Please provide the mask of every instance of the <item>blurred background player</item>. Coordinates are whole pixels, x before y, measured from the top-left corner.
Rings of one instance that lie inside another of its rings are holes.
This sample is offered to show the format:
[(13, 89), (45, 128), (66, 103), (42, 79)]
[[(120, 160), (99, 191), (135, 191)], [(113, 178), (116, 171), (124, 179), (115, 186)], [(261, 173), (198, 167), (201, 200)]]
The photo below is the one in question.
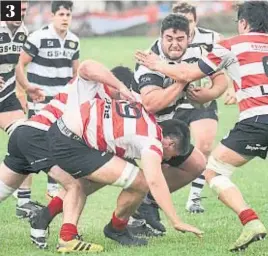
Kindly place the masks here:
[[(1, 40), (0, 49), (0, 81), (3, 81), (0, 85), (0, 127), (6, 131), (9, 136), (18, 124), (26, 118), (21, 104), (16, 95), (16, 84), (15, 67), (18, 61), (21, 49), (27, 39), (28, 33), (23, 21), (25, 17), (28, 5), (27, 1), (21, 1), (21, 21), (11, 21), (1, 22), (0, 27), (0, 36)], [(40, 208), (39, 204), (34, 202), (30, 201), (30, 191), (29, 191), (23, 187), (29, 187), (28, 180), (25, 183), (17, 193), (18, 201), (17, 200), (16, 215), (19, 217), (25, 217), (29, 212)], [(39, 93), (39, 89), (35, 86), (29, 85), (25, 90), (33, 100), (37, 99)]]
[[(183, 99), (182, 103), (177, 106), (175, 117), (182, 120), (188, 124), (196, 147), (204, 154), (207, 159), (210, 154), (217, 133), (218, 119), (218, 109), (216, 100), (213, 100), (208, 107), (199, 109), (194, 107), (190, 102), (186, 95)], [(202, 56), (197, 52), (201, 47), (210, 52), (214, 43), (220, 40), (220, 36), (217, 32), (199, 27), (197, 25), (198, 21), (196, 7), (186, 2), (178, 2), (172, 8), (173, 13), (184, 15), (189, 21), (190, 33), (188, 49), (192, 51), (196, 51), (196, 55), (187, 56), (187, 53), (182, 59), (187, 62), (195, 62)], [(203, 213), (204, 209), (201, 204), (201, 193), (205, 183), (205, 179), (204, 175), (202, 175), (192, 182), (191, 188), (186, 206), (187, 211), (191, 213)], [(206, 87), (211, 87), (211, 81), (208, 77)], [(203, 91), (202, 90), (197, 92), (197, 97), (201, 95), (202, 96)]]
[[(24, 87), (31, 85), (39, 86), (43, 91), (45, 95), (45, 100), (41, 103), (35, 104), (28, 96), (28, 116), (29, 118), (41, 109), (74, 77), (75, 77), (79, 63), (79, 39), (68, 29), (71, 23), (73, 2), (71, 1), (53, 1), (51, 5), (52, 19), (52, 23), (32, 33), (28, 38), (23, 48), (16, 71), (18, 81)], [(58, 190), (58, 186), (53, 179), (48, 177), (47, 192), (47, 196), (50, 198), (54, 196)], [(24, 71), (25, 66), (27, 66), (27, 77), (25, 76)], [(29, 185), (26, 191), (30, 194), (30, 187)]]

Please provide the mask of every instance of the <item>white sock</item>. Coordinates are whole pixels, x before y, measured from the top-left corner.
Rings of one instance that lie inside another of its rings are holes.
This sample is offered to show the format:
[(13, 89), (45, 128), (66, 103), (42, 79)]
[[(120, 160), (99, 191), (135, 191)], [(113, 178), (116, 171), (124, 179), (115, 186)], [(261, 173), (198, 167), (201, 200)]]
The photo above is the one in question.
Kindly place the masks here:
[(31, 190), (29, 189), (23, 189), (19, 188), (17, 191), (17, 197), (18, 199), (17, 204), (19, 207), (29, 202), (30, 202), (31, 196)]
[(201, 176), (194, 180), (192, 183), (189, 195), (187, 204), (191, 204), (193, 199), (197, 199), (196, 198), (201, 196), (201, 193), (205, 184), (206, 183), (205, 178), (202, 174)]
[(59, 185), (56, 183), (47, 183), (47, 190), (50, 195), (54, 196), (58, 193), (59, 189)]

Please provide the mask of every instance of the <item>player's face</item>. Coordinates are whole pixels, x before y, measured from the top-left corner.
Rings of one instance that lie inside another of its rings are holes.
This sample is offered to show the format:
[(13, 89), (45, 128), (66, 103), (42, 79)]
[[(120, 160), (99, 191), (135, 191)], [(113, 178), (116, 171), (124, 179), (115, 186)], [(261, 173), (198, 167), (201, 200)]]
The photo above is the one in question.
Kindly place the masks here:
[(193, 14), (191, 13), (178, 13), (184, 16), (188, 19), (189, 23), (190, 33), (190, 35), (193, 35), (194, 33), (194, 29), (195, 29), (197, 25), (197, 21), (195, 19)]
[(169, 138), (170, 137), (165, 137), (165, 139), (164, 137), (162, 141), (163, 151), (163, 157), (165, 160), (169, 160), (171, 158), (175, 156), (178, 156), (180, 154), (176, 149), (174, 141)]
[(18, 28), (21, 24), (25, 17), (28, 5), (28, 3), (26, 2), (22, 2), (21, 5), (21, 20), (19, 21), (8, 21), (6, 22), (9, 27)]
[(71, 23), (72, 18), (72, 14), (71, 10), (68, 10), (63, 7), (62, 7), (54, 14), (53, 15), (53, 22), (55, 29), (60, 31), (62, 32), (67, 31)]
[(168, 29), (163, 32), (161, 45), (163, 53), (165, 54), (167, 58), (168, 58), (175, 61), (180, 59), (185, 52), (187, 48), (188, 44), (188, 38), (187, 34), (183, 31), (177, 30), (173, 31), (175, 30), (171, 28), (169, 29)]
[(247, 21), (243, 19), (239, 20), (238, 21), (238, 33), (240, 34), (244, 34), (249, 32), (250, 31)]

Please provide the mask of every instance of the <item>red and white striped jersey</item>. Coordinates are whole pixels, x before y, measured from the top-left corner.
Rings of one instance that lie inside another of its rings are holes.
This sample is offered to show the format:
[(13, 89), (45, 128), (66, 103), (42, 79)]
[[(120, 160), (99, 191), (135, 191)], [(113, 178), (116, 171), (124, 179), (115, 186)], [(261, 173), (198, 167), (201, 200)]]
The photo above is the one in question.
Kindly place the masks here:
[(94, 100), (86, 102), (80, 106), (81, 124), (82, 135), (88, 146), (101, 151), (115, 153), (118, 157), (135, 158), (141, 158), (141, 154), (146, 150), (151, 150), (159, 154), (162, 159), (163, 153), (161, 139), (162, 141), (162, 131), (154, 116), (147, 113), (143, 108), (141, 103), (130, 103), (127, 101), (119, 101), (107, 99), (106, 100), (94, 99)]
[(69, 97), (71, 101), (73, 97), (76, 97), (81, 94), (82, 101), (85, 101), (97, 98), (101, 99), (110, 98), (110, 93), (107, 85), (103, 85), (103, 84), (85, 80), (80, 77), (77, 77), (61, 90), (61, 92), (54, 97), (46, 106), (35, 115), (25, 122), (24, 124), (30, 126), (43, 130), (47, 131), (54, 122), (62, 116), (65, 110), (67, 105), (68, 99)]
[(243, 120), (249, 118), (259, 115), (268, 115), (268, 35), (263, 33), (258, 33), (253, 32), (237, 36), (224, 40), (215, 46), (211, 53), (210, 53), (199, 62), (199, 66), (204, 73), (208, 74), (222, 68), (226, 68), (230, 76), (233, 80), (234, 87), (240, 111), (240, 116), (239, 120)]

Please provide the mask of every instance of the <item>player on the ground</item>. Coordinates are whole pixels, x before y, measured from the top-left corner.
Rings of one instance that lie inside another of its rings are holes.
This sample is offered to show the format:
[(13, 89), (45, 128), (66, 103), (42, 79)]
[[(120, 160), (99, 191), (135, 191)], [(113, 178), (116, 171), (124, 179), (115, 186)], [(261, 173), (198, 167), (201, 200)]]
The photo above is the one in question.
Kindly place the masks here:
[[(188, 124), (191, 131), (191, 135), (195, 143), (195, 146), (208, 158), (212, 149), (214, 141), (216, 136), (218, 123), (218, 115), (217, 113), (218, 109), (216, 100), (212, 100), (207, 107), (197, 108), (191, 104), (186, 94), (180, 103), (178, 104), (174, 118), (182, 120)], [(179, 2), (173, 6), (172, 13), (184, 15), (189, 21), (190, 32), (188, 49), (182, 58), (182, 60), (188, 63), (197, 62), (204, 53), (199, 50), (205, 49), (205, 51), (210, 51), (215, 43), (220, 40), (220, 36), (217, 32), (199, 27), (197, 27), (198, 19), (196, 9), (196, 7), (186, 2)], [(208, 77), (194, 83), (201, 84), (202, 87), (197, 86), (195, 93), (204, 97), (204, 101), (209, 101), (209, 98), (215, 98), (215, 93), (221, 95), (227, 86), (227, 81), (223, 77), (221, 82), (218, 78), (216, 81), (212, 80)], [(205, 179), (204, 175), (202, 175), (192, 182), (191, 188), (186, 206), (186, 209), (191, 213), (203, 213), (204, 209), (201, 203), (201, 193), (205, 183)], [(206, 95), (209, 91), (210, 95)]]
[[(21, 21), (9, 21), (0, 23), (0, 96), (0, 128), (7, 132), (8, 136), (21, 121), (25, 120), (25, 115), (22, 107), (16, 95), (16, 82), (15, 67), (18, 61), (21, 50), (28, 36), (28, 32), (23, 22), (27, 9), (28, 5), (27, 1), (21, 1)], [(19, 198), (17, 202), (16, 213), (17, 217), (22, 217), (30, 211), (35, 210), (40, 208), (39, 204), (30, 201), (30, 194), (22, 188), (18, 193)], [(32, 100), (37, 100), (40, 96), (42, 101), (42, 92), (34, 85), (29, 85), (25, 90)]]
[[(43, 89), (45, 96), (45, 100), (37, 104), (35, 103), (28, 96), (28, 116), (29, 118), (45, 106), (55, 95), (59, 93), (64, 86), (76, 75), (79, 62), (79, 38), (69, 30), (71, 24), (72, 14), (72, 9), (73, 5), (72, 1), (52, 1), (51, 7), (52, 17), (52, 23), (34, 32), (28, 37), (21, 53), (16, 71), (17, 78), (22, 87), (26, 87), (30, 85), (36, 85)], [(47, 195), (50, 199), (58, 190), (58, 185), (48, 176)], [(30, 195), (31, 189), (30, 190), (31, 178), (27, 179), (28, 187), (25, 186), (22, 192)], [(24, 69), (27, 65), (27, 78)], [(20, 189), (18, 193), (18, 198), (20, 198)]]
[[(173, 118), (177, 106), (182, 98), (182, 94), (185, 84), (179, 85), (172, 79), (159, 72), (155, 72), (141, 65), (137, 65), (135, 74), (136, 86), (134, 87), (141, 95), (142, 101), (147, 111), (155, 113), (159, 122)], [(163, 20), (161, 28), (161, 37), (152, 45), (151, 50), (162, 59), (175, 63), (179, 62), (184, 58), (190, 60), (194, 58), (197, 60), (201, 55), (202, 51), (202, 47), (188, 48), (189, 32), (189, 22), (187, 18), (181, 15), (175, 14), (171, 14)], [(166, 176), (170, 191), (173, 192), (186, 185), (205, 169), (206, 160), (200, 151), (192, 146), (191, 150), (184, 156), (178, 156), (167, 162), (170, 166), (174, 167), (173, 172)], [(160, 221), (158, 207), (152, 196), (149, 194), (133, 218), (139, 219), (145, 219), (147, 223), (155, 229), (164, 232), (165, 228)], [(218, 95), (224, 91), (225, 85), (225, 75), (222, 73), (211, 76), (213, 86), (210, 90)]]
[(137, 52), (136, 57), (140, 63), (152, 69), (168, 75), (179, 81), (185, 82), (199, 79), (205, 75), (212, 74), (217, 70), (225, 67), (233, 82), (240, 111), (239, 121), (230, 132), (213, 151), (209, 158), (205, 173), (206, 180), (210, 186), (217, 194), (220, 200), (237, 214), (243, 226), (242, 233), (235, 243), (231, 246), (230, 250), (235, 251), (245, 249), (249, 244), (265, 237), (267, 232), (254, 210), (246, 204), (240, 191), (232, 182), (230, 178), (236, 167), (240, 167), (257, 156), (266, 159), (268, 144), (267, 136), (268, 128), (268, 98), (267, 94), (268, 76), (268, 2), (264, 1), (247, 1), (238, 6), (238, 31), (240, 35), (222, 41), (214, 47), (212, 51), (208, 56), (203, 58), (196, 64), (185, 64), (171, 65), (167, 64), (153, 56), (146, 53)]

